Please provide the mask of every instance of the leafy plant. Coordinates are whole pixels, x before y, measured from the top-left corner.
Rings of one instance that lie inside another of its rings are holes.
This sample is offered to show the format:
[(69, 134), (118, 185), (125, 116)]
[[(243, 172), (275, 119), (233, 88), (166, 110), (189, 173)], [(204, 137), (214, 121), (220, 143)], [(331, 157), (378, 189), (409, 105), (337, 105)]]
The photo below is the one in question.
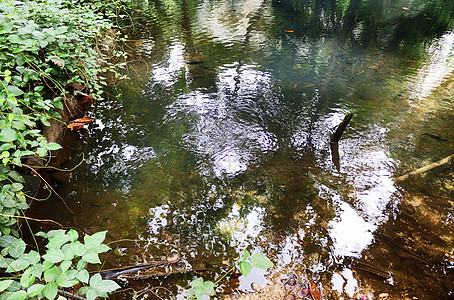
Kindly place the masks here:
[(259, 253), (255, 253), (251, 255), (249, 251), (245, 249), (242, 259), (238, 262), (239, 268), (241, 273), (246, 277), (250, 274), (252, 267), (253, 266), (260, 269), (267, 269), (273, 266), (275, 266), (274, 265), (268, 257), (264, 255)]
[[(274, 266), (273, 262), (265, 255), (259, 253), (255, 253), (251, 255), (249, 251), (245, 250), (242, 257), (238, 262), (238, 267), (241, 273), (246, 277), (250, 274), (253, 266), (260, 269), (267, 269)], [(204, 281), (202, 277), (197, 278), (191, 282), (191, 288), (187, 292), (186, 296), (189, 300), (195, 297), (198, 300), (202, 299), (203, 295), (213, 296), (216, 294), (214, 288), (218, 282), (219, 282), (224, 278), (237, 267), (235, 266), (229, 270), (219, 279), (215, 282), (209, 281)]]
[(119, 288), (118, 284), (111, 280), (103, 280), (99, 272), (91, 277), (86, 268), (87, 264), (100, 264), (99, 254), (111, 249), (103, 243), (106, 235), (106, 231), (96, 233), (90, 236), (86, 235), (83, 243), (78, 241), (79, 234), (73, 229), (68, 231), (62, 230), (52, 230), (47, 233), (41, 232), (35, 235), (48, 239), (46, 254), (41, 256), (37, 251), (32, 250), (26, 253), (26, 245), (23, 240), (7, 235), (0, 237), (1, 254), (0, 267), (5, 269), (5, 273), (10, 274), (12, 278), (20, 280), (9, 279), (0, 281), (0, 292), (5, 291), (0, 298), (5, 299), (22, 299), (34, 297), (52, 299), (57, 295), (59, 287), (67, 288), (80, 284), (85, 285), (77, 291), (82, 295), (86, 295), (87, 299), (94, 299), (98, 297), (107, 297), (107, 294)]
[[(114, 282), (102, 280), (98, 274), (90, 277), (85, 267), (89, 263), (99, 263), (98, 255), (109, 248), (101, 243), (106, 233), (99, 233), (85, 239), (85, 243), (77, 242), (77, 231), (54, 231), (39, 234), (49, 240), (46, 252), (43, 256), (37, 251), (25, 252), (26, 246), (13, 226), (28, 207), (27, 196), (23, 191), (24, 179), (20, 173), (29, 157), (36, 157), (43, 167), (50, 161), (54, 151), (62, 148), (56, 143), (48, 142), (41, 131), (53, 122), (61, 122), (61, 114), (66, 107), (68, 98), (76, 95), (70, 88), (76, 83), (81, 84), (94, 100), (100, 100), (105, 83), (102, 73), (116, 68), (102, 52), (109, 46), (101, 42), (101, 35), (112, 28), (119, 8), (118, 1), (103, 2), (95, 0), (33, 0), (29, 1), (0, 1), (0, 238), (1, 256), (0, 265), (11, 277), (0, 282), (1, 299), (21, 299), (33, 297), (45, 297), (53, 300), (58, 288), (72, 286), (77, 282), (85, 285), (80, 291), (90, 299), (104, 297), (118, 286)], [(111, 55), (116, 57), (118, 52), (113, 51)], [(25, 166), (30, 170), (34, 166)]]

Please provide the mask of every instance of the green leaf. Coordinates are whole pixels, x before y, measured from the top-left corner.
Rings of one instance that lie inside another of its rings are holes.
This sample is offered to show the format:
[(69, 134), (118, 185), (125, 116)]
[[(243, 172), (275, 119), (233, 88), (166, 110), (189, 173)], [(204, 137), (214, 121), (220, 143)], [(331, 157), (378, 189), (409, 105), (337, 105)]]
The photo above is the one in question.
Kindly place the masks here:
[(64, 260), (66, 261), (64, 261), (60, 264), (60, 268), (62, 271), (63, 272), (64, 272), (70, 268), (72, 264), (72, 261)]
[(58, 268), (55, 266), (53, 266), (53, 267), (44, 271), (44, 280), (47, 282), (51, 282), (55, 281), (58, 274)]
[(46, 246), (47, 248), (52, 249), (60, 249), (60, 247), (64, 244), (69, 241), (69, 237), (65, 234), (66, 235), (58, 235), (50, 239), (49, 243)]
[(0, 281), (0, 292), (2, 292), (8, 288), (14, 280), (4, 280)]
[(33, 265), (31, 266), (32, 274), (37, 278), (41, 278), (41, 276), (44, 270), (43, 266), (40, 264), (35, 264), (37, 265)]
[(97, 290), (103, 293), (109, 293), (114, 291), (115, 290), (120, 288), (120, 287), (115, 281), (109, 280), (103, 280), (97, 284), (96, 287)]
[(40, 257), (39, 253), (33, 250), (32, 250), (28, 253), (27, 258), (28, 262), (29, 261), (31, 265), (35, 265), (39, 263), (40, 261)]
[(268, 257), (262, 254), (256, 253), (257, 254), (253, 254), (250, 258), (250, 261), (253, 266), (258, 268), (261, 269), (267, 269), (273, 266), (275, 266), (274, 265)]
[(73, 286), (78, 283), (79, 283), (79, 281), (73, 278), (69, 278), (68, 274), (70, 273), (68, 272), (62, 272), (57, 275), (56, 281), (59, 287), (69, 287)]
[(76, 242), (69, 244), (69, 246), (71, 250), (74, 254), (78, 256), (82, 256), (87, 252), (84, 245), (81, 243), (77, 241)]
[(18, 239), (15, 237), (8, 235), (6, 236), (4, 236), (0, 237), (0, 247), (8, 247), (14, 244)]
[(35, 277), (32, 273), (32, 272), (31, 268), (28, 268), (22, 275), (20, 279), (20, 283), (22, 287), (22, 288), (26, 289), (32, 285), (35, 281)]
[(9, 295), (7, 299), (10, 300), (22, 300), (27, 298), (27, 294), (26, 291), (22, 290), (19, 290)]
[(98, 293), (96, 289), (89, 289), (86, 294), (87, 300), (94, 300), (98, 297)]
[(64, 258), (64, 253), (59, 249), (49, 249), (43, 257), (45, 260), (52, 263), (56, 263), (61, 262)]
[(26, 245), (24, 241), (20, 239), (18, 239), (10, 246), (9, 253), (13, 258), (17, 258), (22, 255), (25, 251), (26, 247)]
[(76, 230), (72, 229), (70, 229), (67, 234), (70, 239), (70, 241), (74, 242), (77, 241), (79, 235), (78, 234)]
[(9, 171), (7, 175), (12, 179), (17, 182), (25, 183), (24, 178), (16, 171), (12, 170), (10, 171)]
[(91, 252), (85, 253), (82, 257), (83, 260), (89, 263), (96, 264), (102, 263), (101, 262), (99, 258), (97, 253)]
[(48, 143), (47, 145), (49, 150), (57, 150), (62, 148), (61, 145), (60, 145), (56, 143), (50, 142), (52, 143)]
[(43, 290), (42, 291), (43, 295), (48, 299), (55, 299), (56, 296), (58, 291), (58, 287), (57, 283), (53, 282), (46, 284)]
[(90, 279), (89, 282), (91, 287), (97, 288), (98, 283), (99, 285), (102, 280), (102, 278), (100, 274), (98, 273), (94, 274)]
[(9, 93), (14, 96), (19, 96), (25, 93), (20, 89), (17, 87), (12, 85), (8, 85), (7, 88), (6, 88)]
[(245, 250), (243, 256), (243, 260), (242, 258), (243, 261), (247, 260), (250, 256), (250, 252), (247, 250)]
[(87, 283), (88, 285), (89, 278), (89, 274), (87, 270), (86, 269), (82, 269), (84, 270), (79, 271), (76, 277), (78, 280), (84, 283)]
[(16, 272), (21, 271), (27, 268), (30, 264), (27, 259), (23, 256), (20, 257), (12, 262), (11, 261), (10, 268), (7, 269), (7, 272), (15, 271)]
[(38, 284), (40, 283), (32, 285), (28, 288), (27, 293), (28, 297), (34, 297), (40, 294), (43, 290), (45, 286), (42, 284)]
[(10, 128), (2, 128), (0, 131), (0, 141), (3, 142), (10, 142), (15, 141), (18, 137), (17, 132), (14, 130)]
[(246, 278), (250, 273), (252, 268), (250, 263), (246, 261), (240, 261), (239, 264), (240, 271)]
[(105, 239), (107, 231), (100, 231), (102, 232), (98, 232), (90, 236), (86, 235), (84, 238), (85, 246), (87, 250), (90, 249), (98, 247)]
[(76, 268), (77, 270), (81, 270), (85, 268), (87, 264), (87, 262), (83, 260), (80, 260), (77, 264)]

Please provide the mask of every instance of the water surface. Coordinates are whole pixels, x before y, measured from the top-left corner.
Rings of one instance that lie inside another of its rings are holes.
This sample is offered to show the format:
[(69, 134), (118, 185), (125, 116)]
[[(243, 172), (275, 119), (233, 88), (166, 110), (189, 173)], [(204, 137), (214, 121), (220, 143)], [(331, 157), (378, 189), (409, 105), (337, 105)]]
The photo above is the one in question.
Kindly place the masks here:
[[(129, 282), (140, 294), (139, 299), (154, 298), (147, 290), (159, 285), (168, 290), (157, 290), (163, 298), (182, 298), (193, 276), (203, 276), (205, 280), (217, 280), (234, 262), (245, 249), (266, 254), (276, 265), (266, 272), (254, 269), (248, 278), (228, 278), (220, 283), (217, 292), (250, 291), (250, 282), (277, 282), (294, 272), (303, 280), (312, 280), (322, 285), (326, 296), (335, 299), (387, 292), (394, 297), (447, 298), (452, 296), (449, 274), (453, 267), (453, 172), (451, 163), (400, 184), (393, 183), (393, 178), (452, 154), (454, 144), (452, 86), (454, 32), (452, 26), (453, 4), (441, 1), (267, 1), (261, 0), (225, 1), (131, 1), (134, 24), (128, 32), (130, 57), (124, 72), (130, 79), (113, 83), (106, 100), (97, 104), (95, 124), (79, 133), (80, 141), (68, 166), (75, 165), (83, 152), (86, 161), (55, 187), (75, 213), (75, 217), (64, 209), (60, 199), (51, 199), (34, 210), (46, 208), (46, 218), (54, 217), (64, 224), (90, 232), (109, 229), (108, 240), (137, 239), (141, 242), (112, 244), (115, 254), (107, 257), (106, 266), (133, 265), (153, 260), (174, 250), (179, 250), (185, 269), (194, 268), (195, 262), (204, 262), (206, 271)], [(355, 113), (339, 144), (339, 162), (333, 161), (329, 137), (347, 113)], [(118, 298), (130, 299), (131, 294), (127, 291), (119, 294)], [(430, 259), (436, 251), (437, 259)]]

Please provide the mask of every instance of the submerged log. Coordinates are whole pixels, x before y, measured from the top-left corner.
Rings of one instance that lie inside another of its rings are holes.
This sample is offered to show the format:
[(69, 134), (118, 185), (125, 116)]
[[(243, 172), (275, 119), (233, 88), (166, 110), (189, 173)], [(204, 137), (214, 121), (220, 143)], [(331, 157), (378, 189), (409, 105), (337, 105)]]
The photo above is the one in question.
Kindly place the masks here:
[(422, 174), (435, 168), (441, 166), (450, 162), (450, 160), (454, 158), (454, 153), (438, 161), (423, 167), (415, 170), (406, 174), (393, 179), (394, 182), (400, 182), (404, 181), (410, 177), (411, 176)]

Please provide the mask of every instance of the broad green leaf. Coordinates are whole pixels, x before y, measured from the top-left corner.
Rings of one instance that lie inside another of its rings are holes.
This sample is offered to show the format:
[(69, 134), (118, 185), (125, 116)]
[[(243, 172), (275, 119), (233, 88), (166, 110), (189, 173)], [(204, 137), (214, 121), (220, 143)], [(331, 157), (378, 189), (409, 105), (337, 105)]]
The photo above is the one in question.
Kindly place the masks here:
[(27, 293), (28, 297), (34, 297), (40, 294), (43, 290), (45, 286), (42, 284), (41, 284), (38, 283), (31, 286), (27, 289)]
[(31, 266), (32, 274), (37, 278), (41, 278), (41, 276), (44, 270), (43, 266), (40, 264), (35, 264), (37, 265), (33, 265)]
[(52, 143), (48, 143), (47, 145), (50, 151), (51, 150), (57, 150), (62, 148), (61, 145), (60, 145), (56, 143), (50, 142)]
[(45, 246), (50, 249), (52, 248), (59, 249), (64, 244), (69, 241), (69, 237), (66, 235), (58, 235), (50, 239), (49, 243)]
[(27, 259), (23, 256), (22, 256), (10, 263), (10, 267), (7, 269), (7, 273), (8, 272), (16, 271), (15, 272), (21, 271), (27, 268), (30, 264)]
[(80, 256), (81, 256), (88, 252), (87, 251), (82, 243), (78, 241), (74, 241), (76, 242), (69, 244), (69, 248), (70, 248), (72, 252), (74, 252), (75, 255)]
[(10, 300), (22, 300), (27, 298), (27, 294), (26, 291), (22, 290), (19, 290), (9, 295), (7, 299)]
[(25, 251), (26, 247), (26, 245), (24, 241), (20, 239), (18, 239), (10, 246), (9, 253), (13, 258), (17, 258), (22, 255)]
[(62, 229), (59, 229), (55, 230), (51, 230), (47, 233), (47, 237), (50, 239), (54, 237), (62, 235), (66, 235), (66, 230)]
[(32, 272), (31, 268), (28, 268), (22, 275), (20, 279), (20, 283), (22, 287), (22, 288), (26, 289), (32, 285), (35, 281), (35, 277), (32, 273)]
[(44, 280), (47, 282), (51, 282), (55, 281), (58, 274), (58, 270), (57, 266), (53, 266), (53, 267), (44, 271)]
[(18, 44), (22, 43), (22, 39), (23, 40), (19, 35), (15, 34), (12, 34), (8, 36), (8, 38), (9, 42)]
[(19, 96), (25, 93), (20, 89), (17, 87), (12, 85), (8, 85), (6, 88), (9, 93), (14, 96)]
[(250, 273), (252, 268), (250, 263), (245, 261), (240, 261), (239, 264), (240, 271), (246, 278)]
[(16, 171), (12, 170), (10, 171), (9, 171), (7, 175), (12, 179), (17, 182), (25, 183), (24, 178)]
[(98, 293), (96, 289), (89, 289), (86, 294), (87, 300), (94, 300), (98, 297)]
[(78, 280), (71, 278), (68, 277), (68, 272), (62, 272), (57, 275), (56, 281), (59, 287), (70, 287), (80, 282)]
[(4, 280), (0, 281), (0, 292), (2, 292), (8, 288), (14, 280)]
[(32, 250), (28, 253), (27, 258), (28, 262), (29, 261), (31, 265), (35, 265), (39, 263), (40, 261), (40, 257), (39, 253), (33, 250)]
[(73, 242), (77, 241), (77, 240), (79, 236), (76, 230), (72, 229), (70, 229), (67, 234), (71, 241)]
[(102, 278), (100, 274), (98, 273), (94, 274), (90, 279), (89, 282), (91, 287), (92, 287), (96, 288), (98, 284), (102, 281)]
[(56, 282), (52, 282), (47, 284), (46, 284), (43, 290), (42, 291), (43, 295), (48, 299), (55, 299), (56, 296), (58, 291), (58, 286)]
[(102, 244), (95, 249), (97, 253), (103, 253), (109, 251), (111, 248), (104, 244)]
[(10, 235), (6, 235), (8, 236), (4, 236), (0, 237), (0, 247), (8, 247), (12, 245), (18, 240), (20, 240)]
[(53, 263), (57, 263), (61, 262), (64, 258), (64, 253), (59, 249), (49, 249), (43, 257), (46, 261)]
[(0, 141), (3, 142), (9, 142), (17, 140), (18, 136), (16, 131), (10, 128), (2, 128), (0, 131)]
[(253, 254), (250, 258), (250, 261), (253, 266), (258, 268), (261, 269), (267, 269), (273, 266), (275, 266), (274, 265), (268, 257), (262, 254), (256, 253), (257, 254)]
[(203, 278), (199, 277), (197, 278), (191, 282), (191, 286), (195, 288), (199, 287), (203, 287)]
[(84, 238), (85, 246), (87, 250), (90, 249), (97, 247), (105, 240), (106, 235), (107, 231), (100, 231), (102, 232), (98, 232), (90, 236), (86, 235)]
[(91, 252), (85, 253), (82, 257), (83, 260), (89, 263), (96, 264), (102, 263), (101, 262), (99, 258), (97, 253)]
[(68, 270), (71, 266), (72, 265), (72, 261), (64, 260), (66, 261), (64, 261), (60, 264), (60, 268), (62, 272), (64, 272)]
[(86, 267), (87, 263), (86, 261), (82, 260), (80, 260), (77, 264), (76, 269), (78, 270), (82, 270)]
[(109, 293), (114, 291), (115, 290), (120, 288), (120, 287), (115, 281), (109, 280), (103, 280), (97, 284), (96, 289), (101, 292), (104, 293)]
[(78, 280), (84, 283), (88, 283), (89, 279), (89, 274), (87, 270), (86, 269), (82, 269), (84, 270), (79, 271), (76, 277)]

